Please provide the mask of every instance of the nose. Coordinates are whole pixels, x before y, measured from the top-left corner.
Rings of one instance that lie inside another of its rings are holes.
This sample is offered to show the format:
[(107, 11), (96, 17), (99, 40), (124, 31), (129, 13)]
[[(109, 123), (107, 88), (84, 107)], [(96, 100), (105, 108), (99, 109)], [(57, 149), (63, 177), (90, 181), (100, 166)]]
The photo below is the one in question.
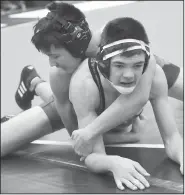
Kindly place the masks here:
[(134, 74), (132, 70), (128, 68), (129, 69), (126, 69), (124, 70), (122, 75), (124, 80), (126, 81), (130, 81), (130, 82), (134, 80)]

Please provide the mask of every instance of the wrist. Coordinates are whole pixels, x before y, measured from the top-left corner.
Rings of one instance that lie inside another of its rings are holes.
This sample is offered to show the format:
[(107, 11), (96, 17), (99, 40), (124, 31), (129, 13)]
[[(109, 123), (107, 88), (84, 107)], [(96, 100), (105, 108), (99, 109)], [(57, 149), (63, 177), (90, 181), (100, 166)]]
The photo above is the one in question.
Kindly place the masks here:
[(96, 130), (95, 132), (95, 128), (93, 128), (93, 126), (91, 124), (86, 127), (88, 129), (86, 130), (88, 133), (88, 140), (90, 140), (96, 137), (97, 135)]
[(109, 156), (110, 160), (109, 167), (108, 167), (110, 172), (113, 172), (114, 170), (115, 165), (116, 167), (116, 163), (120, 157), (121, 156), (115, 155), (111, 155)]

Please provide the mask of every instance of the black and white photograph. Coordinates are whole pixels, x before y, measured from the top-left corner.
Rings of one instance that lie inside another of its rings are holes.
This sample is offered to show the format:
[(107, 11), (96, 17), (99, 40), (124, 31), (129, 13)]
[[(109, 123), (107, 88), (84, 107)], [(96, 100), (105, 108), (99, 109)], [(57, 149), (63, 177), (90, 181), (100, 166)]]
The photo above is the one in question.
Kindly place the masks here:
[(14, 1), (2, 0), (1, 5), (1, 194), (115, 194), (119, 193), (132, 194), (184, 194), (184, 28), (184, 1), (53, 1)]

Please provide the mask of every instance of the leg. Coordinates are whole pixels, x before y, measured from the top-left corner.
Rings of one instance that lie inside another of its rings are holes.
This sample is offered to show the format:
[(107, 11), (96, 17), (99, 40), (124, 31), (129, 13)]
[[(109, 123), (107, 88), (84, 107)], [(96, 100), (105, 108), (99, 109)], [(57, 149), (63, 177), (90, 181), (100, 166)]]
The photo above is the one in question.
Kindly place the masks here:
[(181, 68), (169, 62), (168, 62), (161, 58), (155, 55), (156, 63), (163, 68), (163, 70), (166, 76), (168, 85), (169, 91), (168, 95), (171, 97), (175, 98), (179, 100), (183, 101), (183, 92), (184, 94), (183, 87), (183, 68)]
[(24, 67), (21, 73), (20, 82), (15, 94), (15, 98), (16, 102), (21, 109), (26, 110), (30, 108), (31, 108), (31, 102), (34, 98), (34, 95), (38, 95), (46, 102), (48, 102), (52, 96), (52, 92), (49, 84), (47, 83), (42, 79), (41, 79), (39, 75), (33, 66), (29, 65)]
[(51, 98), (53, 95), (52, 91), (48, 82), (41, 82), (39, 77), (35, 77), (31, 82), (31, 91), (35, 91), (35, 94), (39, 96), (44, 102), (48, 102)]
[(64, 126), (55, 108), (54, 102), (53, 100), (49, 101), (51, 102), (45, 103), (40, 107), (38, 106), (27, 110), (19, 114), (13, 118), (1, 124), (1, 157), (9, 154), (10, 153), (31, 142), (38, 138), (55, 131), (64, 128)]

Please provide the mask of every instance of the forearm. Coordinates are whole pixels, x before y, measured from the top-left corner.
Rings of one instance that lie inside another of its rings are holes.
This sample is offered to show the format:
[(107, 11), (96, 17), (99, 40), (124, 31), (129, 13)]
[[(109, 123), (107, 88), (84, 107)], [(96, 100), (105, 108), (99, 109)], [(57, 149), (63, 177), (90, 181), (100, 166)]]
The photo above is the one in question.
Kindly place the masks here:
[(134, 143), (140, 141), (140, 135), (139, 133), (131, 132), (127, 132), (123, 133), (108, 133), (103, 136), (105, 145), (112, 144), (117, 144), (130, 143)]
[(180, 162), (180, 156), (182, 156), (183, 148), (183, 141), (177, 128), (177, 126), (174, 118), (172, 114), (172, 110), (170, 108), (169, 104), (167, 103), (167, 99), (161, 99), (155, 101), (151, 101), (155, 116), (157, 124), (161, 134), (165, 147), (167, 155), (173, 160), (178, 163)]
[(179, 164), (180, 164), (180, 163), (182, 159), (180, 158), (183, 158), (183, 140), (179, 133), (180, 132), (175, 132), (168, 140), (167, 142), (166, 140), (165, 146), (166, 152), (169, 158), (171, 158), (171, 159)]
[(114, 156), (107, 155), (105, 154), (97, 153), (93, 153), (89, 155), (88, 155), (85, 160), (85, 164), (90, 171), (97, 173), (101, 173), (111, 171), (112, 164), (112, 160), (111, 160)]
[(59, 103), (55, 98), (55, 105), (58, 113), (65, 127), (68, 131), (70, 135), (72, 134), (73, 130), (77, 129), (78, 127), (77, 117), (76, 116), (73, 110), (70, 102), (68, 101), (64, 102), (66, 103), (64, 104)]
[(99, 116), (91, 123), (86, 127), (91, 131), (92, 137), (95, 137), (103, 134), (106, 132), (107, 132), (126, 121), (135, 116), (136, 113), (139, 113), (146, 103), (142, 98), (140, 100), (139, 96), (137, 97), (119, 96), (116, 101), (111, 105)]

